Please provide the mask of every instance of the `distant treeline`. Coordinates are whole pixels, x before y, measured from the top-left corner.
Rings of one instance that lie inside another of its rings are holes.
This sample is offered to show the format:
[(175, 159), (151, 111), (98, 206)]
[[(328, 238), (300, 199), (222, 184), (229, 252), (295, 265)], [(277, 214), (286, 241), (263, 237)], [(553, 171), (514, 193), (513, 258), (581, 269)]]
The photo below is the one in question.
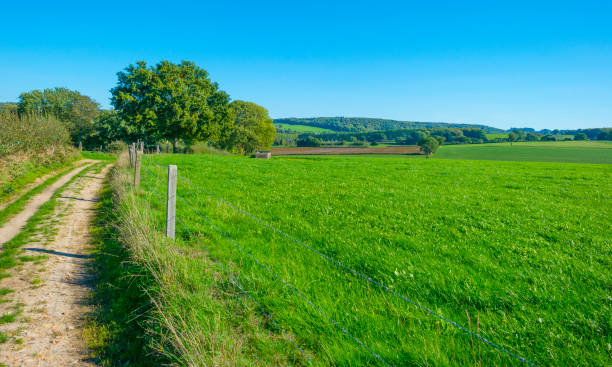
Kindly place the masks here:
[(555, 136), (564, 135), (568, 135), (575, 136), (579, 134), (585, 134), (589, 140), (612, 140), (610, 136), (612, 128), (598, 128), (576, 129), (568, 129), (564, 130), (556, 129), (552, 130), (548, 129), (536, 130), (532, 128), (512, 128), (507, 131), (510, 132), (514, 132), (519, 134), (528, 133), (532, 133), (541, 136), (551, 135)]
[(298, 140), (307, 140), (310, 136), (325, 142), (365, 142), (372, 143), (386, 141), (392, 141), (399, 144), (412, 145), (416, 144), (423, 139), (429, 136), (436, 137), (442, 143), (458, 144), (475, 143), (481, 143), (486, 141), (486, 136), (485, 131), (479, 128), (470, 127), (466, 128), (443, 128), (421, 129), (399, 129), (382, 131), (360, 132), (316, 133), (303, 133), (298, 135)]
[(427, 128), (425, 129), (438, 128), (460, 128), (473, 127), (482, 129), (485, 133), (492, 134), (504, 133), (504, 130), (484, 125), (476, 124), (459, 124), (439, 122), (429, 122), (403, 121), (373, 118), (345, 117), (317, 117), (315, 118), (282, 118), (273, 120), (276, 123), (282, 123), (292, 125), (305, 125), (328, 129), (339, 132), (360, 132), (390, 130)]
[(567, 130), (560, 130), (560, 134), (567, 135), (572, 135), (576, 136), (582, 133), (586, 135), (589, 140), (612, 140), (612, 128), (591, 128), (587, 129)]
[(555, 135), (547, 133), (526, 132), (521, 129), (513, 129), (506, 136), (488, 139), (484, 131), (479, 128), (470, 127), (466, 128), (399, 129), (382, 131), (321, 133), (311, 132), (290, 135), (286, 134), (279, 134), (275, 140), (276, 145), (290, 145), (294, 143), (299, 146), (344, 145), (376, 145), (380, 143), (385, 143), (407, 145), (415, 145), (429, 137), (433, 137), (441, 144), (477, 144), (489, 142), (545, 141), (570, 140), (612, 140), (612, 128), (583, 129), (570, 131), (574, 133), (573, 137), (568, 133), (564, 136)]

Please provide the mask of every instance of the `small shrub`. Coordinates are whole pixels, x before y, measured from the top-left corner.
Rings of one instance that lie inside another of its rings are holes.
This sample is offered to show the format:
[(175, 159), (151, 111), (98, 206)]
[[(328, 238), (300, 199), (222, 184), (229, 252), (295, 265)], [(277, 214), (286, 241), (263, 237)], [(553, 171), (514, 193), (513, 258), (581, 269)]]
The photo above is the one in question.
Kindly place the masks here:
[(110, 143), (109, 143), (107, 147), (107, 151), (110, 153), (120, 153), (123, 151), (127, 150), (127, 145), (125, 142), (119, 141), (114, 141)]

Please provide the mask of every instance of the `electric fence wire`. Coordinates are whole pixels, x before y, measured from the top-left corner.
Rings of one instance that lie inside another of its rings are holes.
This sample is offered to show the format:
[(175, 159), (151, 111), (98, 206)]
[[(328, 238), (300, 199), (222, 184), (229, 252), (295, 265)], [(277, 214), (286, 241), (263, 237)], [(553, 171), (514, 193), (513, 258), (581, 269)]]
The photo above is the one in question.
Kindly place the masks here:
[(221, 235), (232, 243), (236, 247), (247, 255), (256, 263), (262, 267), (273, 277), (279, 281), (302, 299), (313, 308), (321, 314), (328, 320), (354, 341), (364, 348), (373, 356), (384, 364), (390, 367), (390, 365), (370, 348), (364, 343), (355, 337), (345, 328), (329, 316), (317, 306), (314, 304), (294, 287), (287, 282), (275, 273), (271, 271), (269, 267), (265, 264), (256, 259), (253, 255), (242, 247), (207, 218), (198, 211), (183, 198), (177, 195), (177, 198), (181, 199), (191, 210), (197, 214)]
[[(176, 218), (186, 231), (189, 233), (190, 237), (194, 238), (201, 248), (207, 253), (208, 257), (224, 271), (229, 278), (231, 282), (257, 306), (262, 314), (277, 328), (286, 339), (290, 341), (311, 364), (316, 366), (316, 364), (310, 357), (284, 330), (272, 317), (258, 301), (238, 282), (227, 267), (212, 255), (207, 247), (203, 245), (199, 239), (194, 235), (179, 217)], [(163, 201), (163, 198), (153, 189), (148, 184), (144, 183), (148, 191), (154, 194), (158, 199)], [(160, 181), (155, 175), (153, 177)], [(152, 175), (153, 173), (147, 169)]]
[[(318, 312), (323, 315), (326, 319), (348, 336), (359, 345), (365, 349), (373, 356), (387, 366), (390, 367), (389, 364), (364, 343), (352, 335), (346, 328), (330, 317), (319, 307), (314, 304), (294, 287), (288, 283), (274, 272), (265, 264), (261, 262), (213, 223), (208, 218), (202, 214), (183, 198), (178, 195), (175, 196), (181, 200), (181, 201), (213, 228), (217, 232), (250, 258), (257, 264), (263, 268), (274, 278), (280, 281), (284, 286), (288, 288)], [(156, 176), (155, 178), (162, 182)], [(147, 169), (151, 174), (153, 173)], [(176, 218), (180, 221), (179, 217)]]
[[(212, 197), (218, 200), (237, 211), (263, 225), (268, 228), (302, 246), (359, 277), (360, 277), (407, 302), (424, 311), (456, 327), (466, 333), (477, 338), (486, 344), (512, 357), (533, 367), (537, 367), (535, 364), (524, 358), (511, 352), (495, 343), (488, 340), (477, 333), (473, 332), (453, 321), (448, 319), (432, 310), (417, 303), (394, 291), (383, 284), (343, 264), (339, 261), (311, 247), (299, 240), (277, 229), (269, 224), (218, 196), (207, 191), (201, 187), (193, 183), (188, 179), (178, 173), (178, 177), (185, 181), (195, 188), (207, 195)], [(154, 159), (146, 158), (151, 162), (164, 168), (164, 166), (153, 160)]]

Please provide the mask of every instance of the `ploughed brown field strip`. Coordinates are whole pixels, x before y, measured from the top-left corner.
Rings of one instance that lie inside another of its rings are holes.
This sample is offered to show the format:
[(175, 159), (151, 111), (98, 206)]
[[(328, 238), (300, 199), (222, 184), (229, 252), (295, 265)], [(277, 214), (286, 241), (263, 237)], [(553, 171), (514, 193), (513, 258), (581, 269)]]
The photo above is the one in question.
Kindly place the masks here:
[(389, 146), (385, 147), (368, 147), (364, 148), (358, 147), (272, 147), (271, 150), (273, 156), (282, 155), (345, 155), (368, 154), (390, 154), (401, 155), (408, 154), (412, 155), (421, 153), (418, 146)]

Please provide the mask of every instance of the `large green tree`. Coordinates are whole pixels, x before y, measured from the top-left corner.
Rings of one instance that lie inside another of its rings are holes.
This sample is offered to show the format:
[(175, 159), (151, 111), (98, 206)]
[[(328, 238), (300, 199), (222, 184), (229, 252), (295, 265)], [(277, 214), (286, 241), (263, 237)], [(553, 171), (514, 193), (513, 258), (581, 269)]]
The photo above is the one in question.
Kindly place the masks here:
[(273, 143), (276, 131), (267, 109), (252, 102), (235, 100), (230, 105), (235, 115), (234, 124), (229, 135), (218, 144), (221, 148), (242, 154), (254, 152), (256, 150), (265, 150)]
[(99, 104), (87, 96), (82, 95), (80, 92), (63, 88), (52, 88), (54, 89), (35, 90), (20, 94), (17, 109), (20, 114), (40, 114), (53, 116), (65, 123), (73, 143), (77, 143), (90, 133), (93, 126), (93, 120), (99, 115)]
[(418, 142), (418, 147), (419, 145), (421, 151), (426, 155), (426, 158), (429, 158), (430, 155), (435, 153), (440, 145), (438, 140), (432, 137), (427, 137)]
[(196, 141), (216, 141), (228, 136), (234, 122), (234, 113), (229, 104), (229, 96), (218, 88), (218, 84), (210, 80), (207, 71), (188, 61), (183, 61), (179, 64), (163, 61), (149, 68), (145, 62), (141, 61), (118, 73), (118, 85), (112, 89), (112, 104), (123, 119), (150, 140), (166, 139), (177, 143), (179, 139), (187, 142)]
[(512, 143), (518, 141), (519, 137), (519, 135), (518, 134), (514, 132), (510, 132), (509, 134), (508, 132), (508, 142), (509, 140), (511, 147), (512, 145)]

